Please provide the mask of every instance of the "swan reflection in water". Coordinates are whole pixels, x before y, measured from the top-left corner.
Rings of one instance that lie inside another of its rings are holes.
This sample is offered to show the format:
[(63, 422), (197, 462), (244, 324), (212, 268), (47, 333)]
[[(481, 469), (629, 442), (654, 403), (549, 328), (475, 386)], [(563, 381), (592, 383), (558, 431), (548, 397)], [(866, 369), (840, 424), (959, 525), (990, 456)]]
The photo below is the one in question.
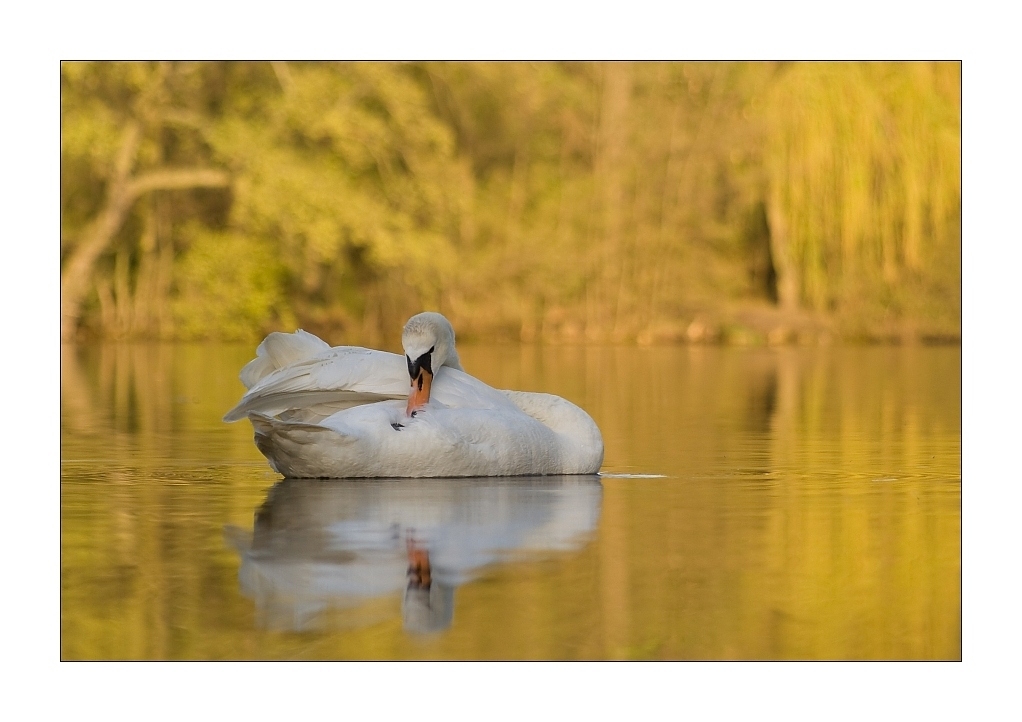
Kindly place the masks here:
[[(261, 623), (270, 628), (302, 631), (325, 627), (335, 611), (355, 612), (374, 600), (400, 597), (404, 630), (418, 633), (439, 632), (449, 627), (453, 621), (455, 588), (479, 576), (485, 568), (498, 563), (583, 548), (597, 527), (603, 490), (597, 475), (373, 480), (285, 479), (274, 486), (257, 512), (252, 534), (228, 527), (228, 536), (241, 556), (240, 581), (242, 592), (254, 600)], [(352, 613), (346, 625), (379, 622), (380, 616)]]

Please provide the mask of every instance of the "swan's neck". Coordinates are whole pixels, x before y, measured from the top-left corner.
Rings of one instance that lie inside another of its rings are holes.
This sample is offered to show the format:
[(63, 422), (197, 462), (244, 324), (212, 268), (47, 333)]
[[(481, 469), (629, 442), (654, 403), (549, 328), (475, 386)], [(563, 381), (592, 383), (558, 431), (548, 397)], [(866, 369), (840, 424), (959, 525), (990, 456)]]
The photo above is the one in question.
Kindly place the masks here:
[(464, 372), (463, 368), (456, 350), (452, 348), (450, 353), (451, 355), (444, 361), (444, 365)]

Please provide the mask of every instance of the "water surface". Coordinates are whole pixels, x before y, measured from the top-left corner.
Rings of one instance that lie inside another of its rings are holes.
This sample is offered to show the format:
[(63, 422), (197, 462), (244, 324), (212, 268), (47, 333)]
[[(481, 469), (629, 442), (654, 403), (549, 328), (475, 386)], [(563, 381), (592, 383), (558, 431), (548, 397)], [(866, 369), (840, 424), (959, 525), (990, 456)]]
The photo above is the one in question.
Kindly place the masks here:
[(834, 347), (781, 349), (467, 346), (460, 350), (465, 369), (495, 386), (560, 394), (589, 410), (603, 431), (607, 451), (601, 476), (471, 480), (281, 481), (254, 447), (250, 424), (219, 421), (244, 391), (236, 375), (254, 349), (229, 345), (109, 344), (61, 349), (61, 647), (63, 659), (959, 659), (961, 655), (961, 355), (958, 347)]

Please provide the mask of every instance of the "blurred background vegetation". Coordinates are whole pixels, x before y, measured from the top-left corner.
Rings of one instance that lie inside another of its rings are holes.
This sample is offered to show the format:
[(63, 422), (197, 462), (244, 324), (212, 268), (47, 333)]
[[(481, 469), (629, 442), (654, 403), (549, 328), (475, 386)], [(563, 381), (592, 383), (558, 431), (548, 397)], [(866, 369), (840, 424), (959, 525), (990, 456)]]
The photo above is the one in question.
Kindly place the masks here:
[(448, 314), (463, 340), (780, 343), (829, 339), (959, 341), (961, 332), (961, 80), (959, 63), (319, 63), (156, 62), (150, 63), (63, 63), (61, 69), (61, 338), (255, 339), (267, 331), (306, 328), (333, 343), (393, 345), (407, 316), (428, 308)]

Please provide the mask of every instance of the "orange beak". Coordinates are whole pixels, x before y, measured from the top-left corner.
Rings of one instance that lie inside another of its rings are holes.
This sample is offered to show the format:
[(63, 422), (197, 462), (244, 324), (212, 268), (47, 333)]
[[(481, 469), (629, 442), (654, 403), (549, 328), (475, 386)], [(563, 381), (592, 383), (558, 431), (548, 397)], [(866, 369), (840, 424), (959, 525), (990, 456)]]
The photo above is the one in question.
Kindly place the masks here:
[(411, 379), (411, 387), (406, 410), (406, 414), (410, 416), (416, 411), (424, 406), (429, 401), (431, 384), (433, 377), (432, 372), (425, 368), (419, 368), (417, 377)]

